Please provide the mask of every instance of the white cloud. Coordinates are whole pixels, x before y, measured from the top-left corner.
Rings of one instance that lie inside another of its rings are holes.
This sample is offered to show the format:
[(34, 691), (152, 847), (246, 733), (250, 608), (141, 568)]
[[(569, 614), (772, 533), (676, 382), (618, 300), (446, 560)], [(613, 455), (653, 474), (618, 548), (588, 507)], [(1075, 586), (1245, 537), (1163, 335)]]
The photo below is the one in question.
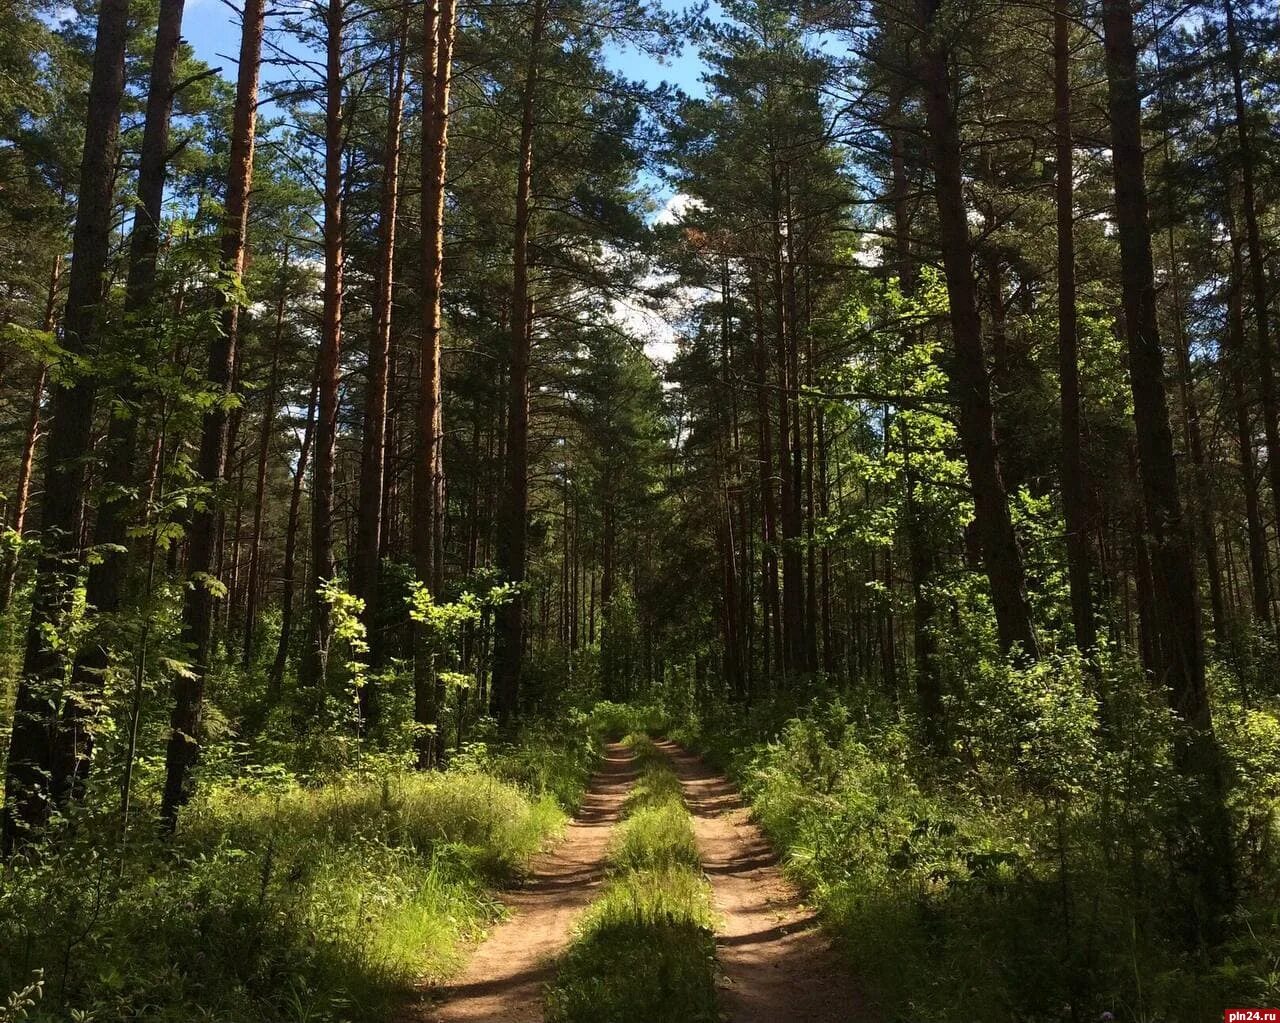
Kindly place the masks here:
[(683, 219), (688, 210), (704, 209), (704, 205), (701, 201), (683, 192), (676, 192), (669, 197), (654, 217), (654, 224), (671, 224), (676, 223)]
[(619, 328), (642, 342), (647, 356), (657, 363), (668, 363), (676, 353), (678, 345), (678, 335), (673, 323), (674, 318), (665, 308), (661, 311), (650, 308), (630, 298), (616, 300), (612, 304), (612, 317)]

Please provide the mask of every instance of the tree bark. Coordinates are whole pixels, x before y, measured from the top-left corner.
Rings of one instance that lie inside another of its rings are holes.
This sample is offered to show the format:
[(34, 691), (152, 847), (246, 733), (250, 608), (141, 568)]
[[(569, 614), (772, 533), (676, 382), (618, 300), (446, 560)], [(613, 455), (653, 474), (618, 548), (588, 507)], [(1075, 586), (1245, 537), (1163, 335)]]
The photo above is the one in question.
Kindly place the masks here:
[(1033, 659), (1039, 655), (1027, 594), (1021, 549), (1012, 523), (995, 432), (994, 410), (982, 339), (963, 185), (963, 171), (960, 134), (955, 109), (956, 99), (952, 85), (949, 48), (935, 19), (943, 0), (920, 0), (927, 34), (920, 71), (924, 89), (928, 140), (933, 164), (940, 237), (949, 302), (953, 345), (952, 381), (958, 402), (959, 430), (973, 492), (976, 530), (991, 591), (999, 641), (1005, 652), (1019, 651), (1021, 657)]
[(311, 388), (306, 421), (293, 480), (282, 567), (281, 626), (276, 652), (267, 687), (268, 702), (274, 704), (279, 699), (292, 637), (292, 629), (294, 617), (297, 568), (297, 540), (301, 525), (301, 502), (307, 468), (314, 439), (318, 396), (318, 382), (314, 381)]
[(326, 682), (332, 625), (330, 609), (319, 593), (322, 584), (336, 577), (333, 544), (337, 426), (339, 398), (345, 267), (344, 181), (343, 160), (345, 122), (343, 108), (343, 36), (346, 0), (327, 0), (324, 219), (323, 230), (324, 260), (323, 312), (319, 364), (319, 386), (311, 509), (312, 513), (311, 568), (307, 601), (310, 608), (308, 641), (300, 667), (301, 685), (323, 689)]
[(430, 474), (429, 530), (430, 534), (429, 574), (422, 579), (437, 592), (442, 588), (445, 499), (443, 456), (442, 360), (441, 355), (443, 262), (444, 258), (444, 214), (452, 56), (456, 18), (456, 0), (437, 0), (435, 56), (426, 150), (423, 161), (424, 227), (424, 289), (423, 394), (426, 410), (423, 414), (424, 435)]
[(778, 375), (779, 456), (781, 491), (780, 525), (781, 530), (782, 602), (782, 661), (784, 672), (789, 674), (802, 666), (804, 658), (803, 572), (800, 545), (801, 528), (800, 493), (802, 471), (799, 433), (792, 395), (798, 392), (793, 356), (794, 326), (787, 297), (787, 271), (784, 265), (784, 236), (785, 228), (781, 175), (776, 164), (776, 157), (770, 154), (774, 163), (770, 170), (772, 250), (771, 271), (774, 309), (774, 344)]
[[(59, 381), (51, 389), (51, 422), (46, 449), (40, 527), (42, 546), (22, 671), (17, 693), (7, 762), (2, 844), (6, 853), (47, 822), (50, 811), (69, 798), (82, 765), (82, 748), (87, 737), (88, 707), (76, 694), (62, 691), (65, 656), (49, 638), (50, 632), (59, 633), (73, 601), (81, 557), (80, 526), (82, 520), (84, 461), (90, 453), (97, 381), (83, 372)], [(112, 201), (123, 90), (128, 0), (102, 0), (99, 9), (87, 117), (62, 345), (71, 357), (91, 358), (95, 352), (106, 285), (105, 276), (112, 224)]]
[(1184, 413), (1184, 438), (1187, 452), (1191, 459), (1194, 488), (1195, 525), (1198, 532), (1209, 583), (1211, 617), (1215, 634), (1220, 637), (1226, 637), (1228, 626), (1227, 615), (1223, 591), (1213, 512), (1212, 488), (1205, 457), (1199, 405), (1195, 392), (1190, 352), (1183, 319), (1181, 286), (1176, 261), (1174, 232), (1170, 229), (1168, 239), (1170, 260), (1169, 273), (1174, 320), (1179, 389)]
[[(126, 352), (139, 364), (144, 364), (161, 354), (153, 350), (154, 304), (164, 192), (168, 159), (174, 76), (185, 0), (161, 0), (152, 60), (147, 107), (140, 153), (136, 208), (127, 265), (124, 323)], [(128, 572), (128, 529), (136, 506), (140, 391), (133, 368), (119, 382), (119, 408), (113, 410), (106, 439), (106, 464), (93, 541), (100, 557), (89, 567), (85, 602), (100, 615), (114, 615), (123, 607)], [(72, 688), (81, 693), (100, 692), (111, 656), (100, 623), (97, 635), (76, 655)]]
[[(497, 548), (497, 566), (503, 579), (519, 588), (524, 585), (527, 553), (529, 378), (532, 332), (532, 307), (529, 284), (529, 254), (536, 101), (542, 40), (547, 10), (546, 0), (534, 0), (530, 32), (529, 59), (523, 88), (515, 209), (511, 314), (511, 338), (506, 459), (507, 469)], [(492, 701), (500, 726), (509, 728), (517, 715), (524, 641), (524, 594), (519, 591), (496, 612)]]
[(1275, 515), (1280, 521), (1280, 401), (1277, 397), (1269, 312), (1270, 300), (1266, 266), (1259, 223), (1255, 176), (1256, 164), (1253, 140), (1247, 121), (1248, 112), (1245, 99), (1242, 69), (1242, 49), (1235, 20), (1232, 0), (1224, 0), (1227, 55), (1232, 81), (1235, 126), (1238, 143), (1241, 175), (1243, 212), (1250, 278), (1252, 303), (1256, 332), (1256, 349), (1267, 452), (1267, 467)]
[[(387, 134), (383, 156), (377, 264), (373, 313), (374, 333), (370, 344), (358, 498), (355, 553), (353, 561), (352, 592), (365, 602), (364, 621), (369, 644), (371, 665), (376, 669), (384, 662), (385, 641), (379, 617), (380, 579), (380, 556), (384, 511), (383, 504), (387, 454), (386, 438), (389, 367), (394, 301), (394, 282), (405, 78), (407, 62), (408, 8), (401, 12), (401, 25), (391, 50), (387, 119)], [(366, 684), (360, 692), (362, 718), (367, 722), (376, 720), (378, 713), (375, 688)]]
[[(208, 380), (220, 398), (204, 416), (198, 466), (198, 478), (214, 492), (192, 513), (187, 571), (188, 578), (183, 613), (183, 638), (193, 657), (189, 670), (176, 678), (174, 685), (175, 704), (171, 717), (171, 732), (166, 753), (166, 775), (161, 811), (167, 829), (174, 828), (179, 810), (189, 797), (190, 772), (198, 758), (205, 683), (212, 656), (219, 524), (218, 493), (225, 475), (228, 444), (228, 400), (232, 393), (239, 338), (240, 303), (236, 296), (223, 292), (220, 296), (221, 330), (210, 339)], [(260, 60), (265, 18), (265, 0), (245, 0), (220, 257), (221, 271), (238, 284), (245, 266), (249, 197), (252, 183)]]
[(247, 668), (252, 664), (255, 651), (255, 640), (259, 594), (261, 588), (262, 538), (266, 501), (267, 473), (271, 443), (275, 429), (277, 405), (280, 387), (284, 318), (288, 289), (289, 259), (290, 253), (287, 240), (281, 258), (281, 272), (280, 289), (277, 296), (270, 376), (264, 397), (258, 444), (255, 484), (253, 531), (245, 592), (244, 630), (242, 648), (242, 665)]
[[(415, 477), (414, 561), (418, 580), (437, 596), (442, 591), (445, 505), (443, 462), (442, 356), (442, 297), (449, 104), (456, 11), (454, 0), (427, 0), (424, 9), (423, 87), (426, 100), (422, 162), (423, 227), (423, 314), (418, 443)], [(423, 729), (418, 756), (422, 767), (433, 761), (432, 749), (439, 750), (438, 720), (443, 698), (434, 663), (435, 654), (424, 626), (419, 626), (415, 652), (415, 720)]]
[(1087, 653), (1096, 647), (1097, 635), (1093, 602), (1089, 511), (1082, 436), (1076, 295), (1074, 221), (1074, 147), (1070, 69), (1070, 33), (1071, 17), (1069, 0), (1055, 0), (1053, 34), (1056, 162), (1055, 189), (1057, 224), (1058, 342), (1060, 393), (1061, 462), (1062, 496), (1065, 522), (1068, 577), (1074, 634), (1078, 650)]
[(778, 552), (778, 500), (772, 438), (772, 428), (768, 399), (768, 359), (760, 281), (753, 275), (752, 280), (755, 341), (754, 349), (760, 454), (759, 459), (759, 476), (761, 492), (762, 541), (761, 573), (762, 595), (762, 658), (765, 675), (771, 668), (780, 671), (782, 666), (782, 650)]
[(1245, 380), (1247, 360), (1243, 305), (1244, 277), (1241, 241), (1236, 237), (1234, 216), (1228, 216), (1232, 255), (1228, 302), (1227, 357), (1232, 388), (1232, 403), (1234, 407), (1241, 488), (1244, 496), (1250, 569), (1252, 606), (1255, 623), (1268, 627), (1272, 625), (1271, 590), (1266, 554), (1266, 530), (1259, 499), (1253, 427), (1249, 410), (1249, 400)]
[(1103, 13), (1117, 228), (1121, 259), (1121, 278), (1145, 527), (1151, 547), (1153, 591), (1159, 647), (1158, 681), (1166, 689), (1171, 707), (1182, 723), (1175, 749), (1179, 769), (1194, 782), (1179, 839), (1185, 866), (1198, 889), (1192, 908), (1197, 939), (1212, 939), (1220, 915), (1235, 898), (1229, 824), (1223, 800), (1223, 767), (1214, 734), (1205, 678), (1204, 655), (1193, 554), (1181, 502), (1164, 379), (1164, 355), (1159, 335), (1141, 127), (1141, 110), (1130, 0), (1104, 0)]

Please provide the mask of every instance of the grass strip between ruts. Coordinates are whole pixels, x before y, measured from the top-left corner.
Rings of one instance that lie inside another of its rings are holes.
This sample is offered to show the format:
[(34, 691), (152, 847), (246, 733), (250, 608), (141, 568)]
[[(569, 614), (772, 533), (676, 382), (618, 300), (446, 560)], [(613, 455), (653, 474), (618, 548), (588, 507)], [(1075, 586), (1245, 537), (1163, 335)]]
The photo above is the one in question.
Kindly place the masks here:
[(679, 782), (665, 757), (646, 735), (630, 735), (626, 741), (635, 755), (640, 774), (625, 804), (624, 816), (610, 849), (611, 877), (578, 926), (575, 939), (563, 958), (547, 997), (547, 1023), (713, 1023), (716, 1019), (714, 918), (710, 888), (702, 873), (690, 818), (681, 798)]

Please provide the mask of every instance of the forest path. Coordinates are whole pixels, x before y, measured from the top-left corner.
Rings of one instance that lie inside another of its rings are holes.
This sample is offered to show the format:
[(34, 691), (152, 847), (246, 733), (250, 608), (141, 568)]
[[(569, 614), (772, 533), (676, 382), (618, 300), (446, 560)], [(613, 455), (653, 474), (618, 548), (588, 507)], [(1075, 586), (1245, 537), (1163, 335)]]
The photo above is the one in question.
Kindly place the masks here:
[(404, 1023), (465, 1023), (478, 1020), (490, 1023), (539, 1023), (543, 1019), (544, 987), (554, 977), (555, 959), (571, 939), (574, 921), (595, 895), (605, 874), (607, 849), (611, 830), (620, 817), (625, 796), (636, 776), (633, 755), (618, 742), (606, 745), (602, 769), (592, 778), (579, 811), (556, 846), (533, 860), (529, 874), (519, 887), (503, 892), (501, 898), (511, 913), (477, 948), (461, 974), (435, 991), (433, 1001), (416, 1005), (403, 1017)]
[(784, 878), (767, 839), (752, 821), (736, 787), (697, 756), (669, 741), (656, 743), (672, 761), (691, 815), (705, 871), (713, 888), (715, 909), (724, 921), (716, 937), (717, 955), (722, 971), (721, 1008), (728, 1023), (837, 1023), (869, 1019), (850, 974), (819, 925), (815, 913), (803, 905), (798, 891)]

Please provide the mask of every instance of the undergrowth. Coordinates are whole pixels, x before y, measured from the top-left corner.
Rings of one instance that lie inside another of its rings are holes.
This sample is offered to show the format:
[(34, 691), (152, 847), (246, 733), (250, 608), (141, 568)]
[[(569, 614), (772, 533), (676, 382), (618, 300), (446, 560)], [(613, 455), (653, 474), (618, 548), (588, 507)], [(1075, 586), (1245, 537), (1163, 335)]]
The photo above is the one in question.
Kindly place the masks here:
[(458, 966), (465, 942), (481, 935), (502, 913), (491, 889), (513, 877), (560, 827), (577, 801), (598, 749), (589, 722), (581, 715), (567, 727), (530, 729), (519, 745), (499, 748), (470, 747), (446, 772), (418, 773), (387, 765), (327, 778), (322, 785), (277, 771), (255, 771), (245, 780), (210, 783), (184, 812), (181, 829), (171, 842), (160, 839), (144, 809), (126, 848), (104, 849), (98, 836), (118, 828), (106, 802), (92, 799), (56, 839), (9, 863), (0, 879), (0, 991), (21, 991), (42, 980), (24, 1017), (36, 1023), (138, 1019), (167, 1023), (197, 1020), (221, 1023), (384, 1023), (423, 981), (445, 976)]
[(1171, 760), (1168, 716), (1158, 700), (1116, 664), (1105, 668), (1113, 733), (1105, 743), (1095, 733), (1090, 681), (1072, 661), (1028, 669), (992, 668), (971, 680), (972, 717), (954, 722), (951, 757), (939, 758), (918, 745), (918, 725), (840, 698), (762, 701), (750, 710), (717, 706), (673, 731), (672, 737), (698, 748), (736, 779), (794, 878), (811, 894), (870, 1000), (885, 1019), (911, 1023), (949, 1023), (1009, 1019), (1040, 1023), (1113, 1019), (1144, 1023), (1194, 1023), (1219, 1016), (1224, 1005), (1268, 1005), (1280, 998), (1280, 925), (1276, 912), (1276, 763), (1280, 763), (1280, 707), (1240, 708), (1220, 681), (1217, 729), (1230, 762), (1238, 860), (1242, 866), (1241, 905), (1216, 946), (1186, 952), (1187, 882), (1174, 867), (1168, 829), (1182, 798)]
[(547, 1023), (714, 1023), (716, 1019), (714, 920), (709, 887), (702, 875), (690, 819), (681, 799), (679, 783), (665, 758), (644, 735), (630, 735), (628, 742), (635, 754), (640, 775), (625, 805), (625, 815), (610, 850), (611, 876), (602, 894), (590, 907), (547, 995)]

